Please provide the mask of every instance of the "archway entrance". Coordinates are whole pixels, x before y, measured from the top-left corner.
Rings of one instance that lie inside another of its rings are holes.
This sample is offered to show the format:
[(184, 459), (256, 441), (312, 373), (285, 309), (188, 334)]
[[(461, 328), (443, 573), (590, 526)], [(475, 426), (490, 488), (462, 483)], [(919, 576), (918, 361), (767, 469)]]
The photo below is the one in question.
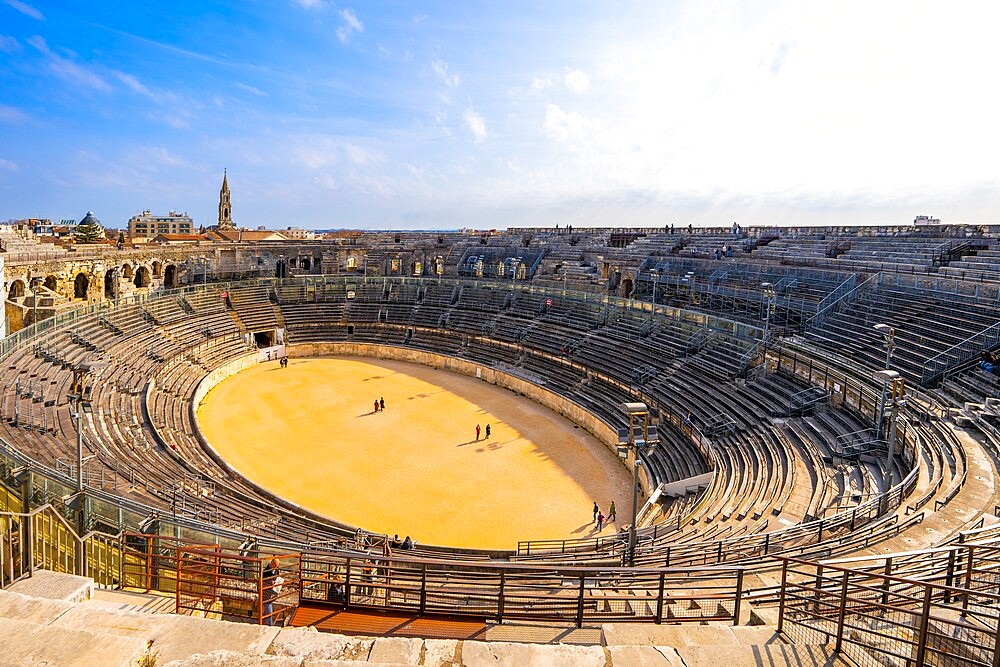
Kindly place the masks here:
[(20, 280), (14, 280), (9, 287), (8, 298), (10, 300), (15, 300), (25, 296), (25, 284)]
[(623, 297), (627, 298), (631, 296), (633, 291), (634, 286), (633, 282), (631, 278), (625, 278), (622, 282), (621, 293)]
[(176, 266), (172, 264), (168, 264), (165, 269), (165, 273), (164, 284), (169, 288), (173, 288), (177, 287), (176, 280), (176, 275), (177, 273)]
[(74, 298), (79, 299), (88, 299), (89, 279), (85, 273), (79, 273), (74, 280)]
[(149, 286), (150, 280), (149, 270), (143, 266), (138, 266), (135, 272), (134, 285), (138, 288), (144, 288)]
[(53, 275), (49, 275), (45, 277), (43, 285), (47, 289), (54, 292), (57, 290), (57, 277)]
[(116, 277), (117, 275), (117, 268), (112, 268), (105, 273), (104, 280), (104, 293), (106, 298), (114, 299), (118, 297), (118, 289)]

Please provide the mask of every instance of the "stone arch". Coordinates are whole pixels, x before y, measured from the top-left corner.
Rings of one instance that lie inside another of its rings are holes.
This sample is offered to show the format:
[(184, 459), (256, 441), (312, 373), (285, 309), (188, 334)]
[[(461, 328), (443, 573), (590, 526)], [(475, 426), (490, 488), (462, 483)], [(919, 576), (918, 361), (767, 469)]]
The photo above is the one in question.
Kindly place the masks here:
[(147, 288), (150, 284), (150, 274), (148, 269), (144, 266), (141, 265), (136, 268), (135, 275), (133, 282), (136, 288)]
[(25, 283), (19, 279), (11, 282), (8, 294), (8, 300), (15, 300), (25, 296)]
[(44, 287), (49, 290), (55, 292), (57, 291), (58, 283), (58, 278), (54, 275), (50, 274), (45, 277), (43, 284)]
[(634, 284), (631, 277), (627, 277), (622, 280), (621, 289), (621, 293), (623, 297), (627, 298), (631, 296), (634, 288)]
[(122, 277), (127, 280), (132, 280), (134, 275), (133, 268), (130, 263), (124, 263), (121, 268), (122, 273)]
[(304, 271), (309, 271), (311, 268), (311, 258), (307, 257), (300, 258), (300, 268)]
[(111, 269), (107, 270), (104, 276), (104, 294), (106, 298), (113, 299), (118, 297), (117, 273), (118, 271), (117, 267), (112, 267)]
[(162, 277), (163, 265), (159, 260), (154, 260), (152, 263), (152, 278), (158, 278)]
[(167, 288), (177, 288), (177, 267), (173, 264), (169, 264), (165, 266), (164, 275), (164, 283)]
[(87, 299), (90, 285), (90, 281), (88, 277), (85, 273), (82, 272), (77, 274), (74, 280), (74, 298), (79, 299)]

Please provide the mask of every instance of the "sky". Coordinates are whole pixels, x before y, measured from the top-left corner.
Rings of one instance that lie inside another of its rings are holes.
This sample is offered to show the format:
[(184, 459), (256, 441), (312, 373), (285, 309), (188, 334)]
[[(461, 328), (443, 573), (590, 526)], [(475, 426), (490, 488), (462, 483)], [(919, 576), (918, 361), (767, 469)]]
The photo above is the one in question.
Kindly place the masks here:
[(90, 209), (109, 227), (123, 227), (137, 211), (187, 211), (198, 224), (215, 224), (223, 170), (227, 168), (235, 223), (250, 228), (482, 229), (527, 226), (586, 226), (907, 224), (923, 213), (951, 222), (1000, 223), (1000, 133), (997, 129), (1000, 2), (651, 1), (339, 2), (328, 0), (174, 0), (162, 2), (0, 0), (0, 220), (32, 217), (80, 219)]

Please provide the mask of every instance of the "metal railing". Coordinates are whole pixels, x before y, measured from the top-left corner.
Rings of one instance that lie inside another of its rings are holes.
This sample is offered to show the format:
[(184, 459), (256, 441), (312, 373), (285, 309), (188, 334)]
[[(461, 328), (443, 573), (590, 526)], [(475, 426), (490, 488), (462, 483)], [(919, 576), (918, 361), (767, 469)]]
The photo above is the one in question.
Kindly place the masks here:
[(710, 620), (738, 623), (744, 591), (742, 567), (686, 569), (652, 568), (554, 567), (550, 565), (490, 564), (459, 564), (452, 560), (409, 559), (303, 553), (300, 562), (301, 602), (347, 609), (378, 609), (424, 615), (468, 616), (490, 621), (522, 620), (583, 623), (612, 622), (702, 622)]
[(832, 643), (834, 651), (843, 653), (857, 665), (879, 667), (886, 664), (931, 665), (974, 665), (993, 666), (998, 665), (1000, 596), (996, 594), (996, 571), (992, 570), (990, 591), (967, 588), (966, 583), (979, 587), (979, 582), (967, 578), (949, 585), (848, 568), (833, 564), (813, 563), (791, 558), (781, 558), (782, 564), (778, 632), (795, 641)]
[(962, 341), (924, 362), (921, 374), (921, 385), (926, 387), (939, 380), (944, 381), (951, 370), (972, 360), (983, 350), (990, 350), (1000, 345), (1000, 323), (997, 323)]

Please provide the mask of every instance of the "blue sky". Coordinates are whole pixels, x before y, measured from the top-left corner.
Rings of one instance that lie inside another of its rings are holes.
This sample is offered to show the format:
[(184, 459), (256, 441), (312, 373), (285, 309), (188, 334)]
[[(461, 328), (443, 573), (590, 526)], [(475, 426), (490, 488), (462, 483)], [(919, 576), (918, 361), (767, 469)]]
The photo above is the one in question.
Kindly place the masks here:
[(0, 219), (32, 216), (79, 219), (90, 209), (110, 227), (120, 227), (137, 211), (187, 210), (199, 224), (214, 224), (223, 168), (228, 168), (236, 223), (249, 227), (481, 228), (538, 225), (784, 224), (908, 224), (916, 214), (932, 214), (948, 222), (1000, 223), (1000, 138), (994, 66), (1000, 61), (1000, 2), (836, 2), (413, 2), (343, 3), (323, 0), (112, 2), (0, 0)]

